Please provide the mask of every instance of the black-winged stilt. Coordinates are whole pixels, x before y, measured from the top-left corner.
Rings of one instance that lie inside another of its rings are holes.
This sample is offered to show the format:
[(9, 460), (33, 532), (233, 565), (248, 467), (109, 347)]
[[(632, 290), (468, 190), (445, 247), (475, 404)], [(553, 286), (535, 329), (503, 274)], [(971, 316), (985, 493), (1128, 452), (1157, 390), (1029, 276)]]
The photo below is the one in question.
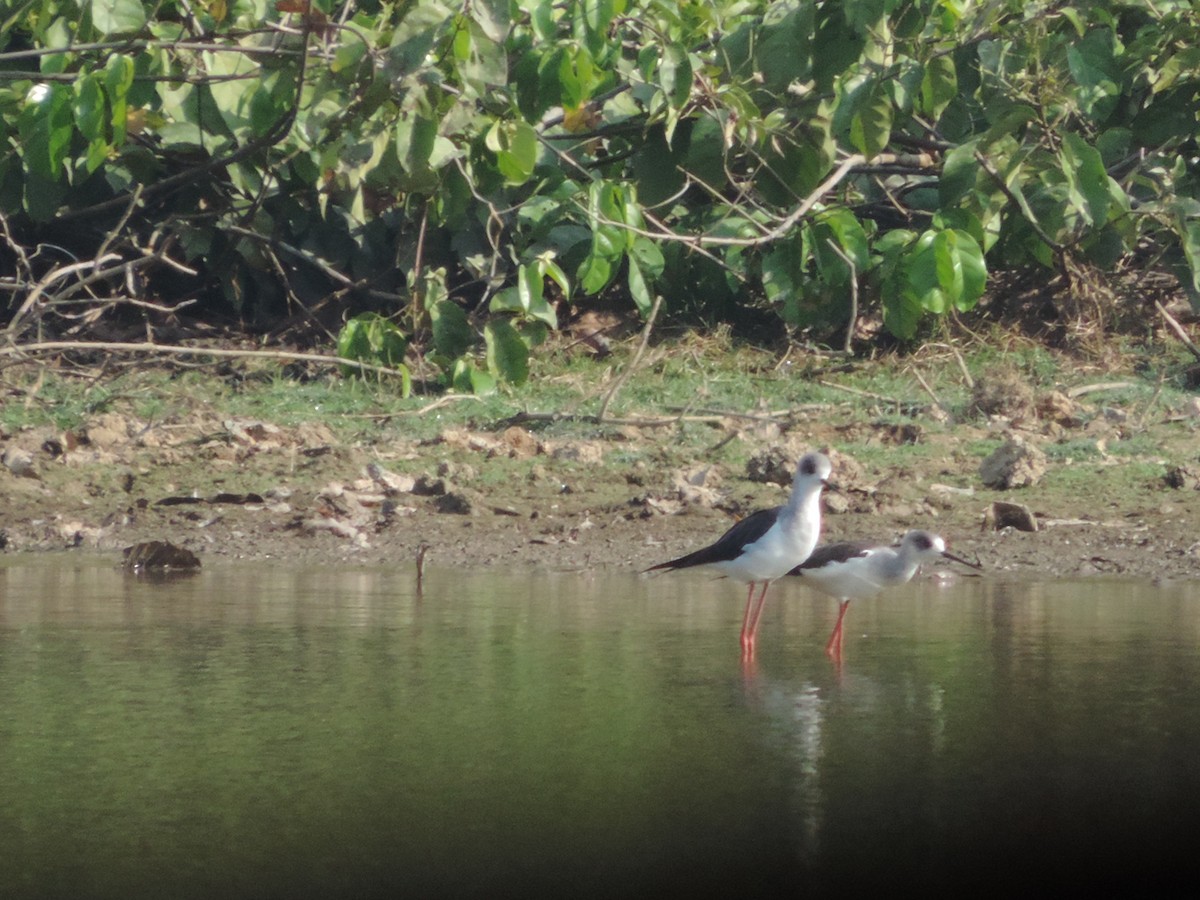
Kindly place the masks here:
[[(734, 524), (714, 543), (684, 556), (650, 567), (643, 571), (674, 570), (705, 565), (712, 567), (724, 577), (749, 584), (741, 634), (743, 658), (753, 658), (756, 632), (769, 585), (804, 561), (816, 546), (820, 531), (820, 494), (832, 471), (830, 460), (821, 453), (807, 453), (798, 462), (789, 501), (786, 505), (757, 511)], [(756, 602), (753, 602), (755, 585), (762, 585)]]
[(826, 646), (826, 653), (836, 660), (841, 658), (843, 621), (851, 600), (868, 598), (887, 588), (907, 583), (916, 573), (922, 563), (944, 557), (974, 568), (980, 568), (979, 564), (967, 561), (949, 552), (942, 537), (924, 530), (909, 530), (897, 545), (890, 546), (861, 542), (842, 542), (820, 545), (805, 560), (787, 574), (801, 577), (805, 584), (839, 600), (839, 612), (835, 627)]

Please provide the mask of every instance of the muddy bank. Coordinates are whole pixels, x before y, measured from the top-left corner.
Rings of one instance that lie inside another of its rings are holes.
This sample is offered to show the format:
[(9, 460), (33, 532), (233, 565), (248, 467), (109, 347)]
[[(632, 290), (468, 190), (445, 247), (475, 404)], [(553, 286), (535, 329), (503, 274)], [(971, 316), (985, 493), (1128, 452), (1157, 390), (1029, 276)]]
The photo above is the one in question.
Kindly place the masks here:
[[(804, 422), (760, 444), (774, 455), (752, 454), (748, 464), (729, 464), (719, 452), (689, 461), (630, 451), (671, 442), (672, 428), (619, 429), (603, 439), (545, 439), (524, 428), (448, 429), (432, 441), (341, 441), (320, 422), (293, 427), (200, 414), (152, 423), (125, 414), (105, 413), (70, 433), (43, 428), (0, 434), (4, 552), (102, 552), (119, 561), (121, 548), (146, 540), (170, 540), (211, 563), (224, 559), (410, 565), (425, 543), (430, 566), (637, 570), (710, 542), (742, 514), (783, 500), (787, 492), (770, 469), (807, 448), (833, 447), (838, 492), (828, 497), (824, 537), (887, 539), (915, 526), (939, 532), (957, 552), (976, 556), (994, 575), (1200, 577), (1200, 521), (1194, 421), (1169, 416), (1139, 428), (1140, 454), (1114, 455), (1121, 427), (1047, 433), (1041, 427), (1023, 431), (1023, 440), (1053, 452), (1032, 485), (989, 489), (981, 472), (983, 451), (1003, 445), (1014, 429), (1000, 422), (904, 432), (894, 423), (865, 424), (851, 415)], [(990, 511), (997, 500), (1020, 503), (1034, 515), (1037, 532), (999, 527)], [(1081, 450), (1079, 460), (1052, 451), (1064, 443)], [(729, 441), (751, 441), (755, 437), (735, 432)]]

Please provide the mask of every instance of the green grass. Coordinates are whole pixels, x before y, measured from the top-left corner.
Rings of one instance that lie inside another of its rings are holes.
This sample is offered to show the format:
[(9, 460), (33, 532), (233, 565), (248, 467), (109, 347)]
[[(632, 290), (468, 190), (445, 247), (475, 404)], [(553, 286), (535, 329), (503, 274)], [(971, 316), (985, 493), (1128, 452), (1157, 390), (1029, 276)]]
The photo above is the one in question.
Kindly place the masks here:
[[(634, 349), (631, 341), (605, 360), (537, 349), (530, 382), (519, 390), (504, 388), (491, 396), (444, 399), (438, 393), (400, 397), (397, 382), (345, 379), (332, 373), (304, 382), (283, 377), (280, 367), (256, 362), (221, 369), (234, 375), (214, 375), (211, 370), (135, 369), (99, 382), (64, 377), (50, 370), (8, 368), (2, 378), (9, 397), (0, 410), (0, 421), (8, 431), (39, 425), (75, 428), (101, 411), (124, 411), (147, 421), (160, 421), (195, 411), (198, 397), (219, 417), (256, 417), (285, 427), (323, 420), (342, 439), (431, 440), (447, 429), (498, 430), (520, 412), (535, 415), (523, 425), (543, 438), (597, 438), (611, 435), (615, 426), (590, 424), (581, 418), (596, 415)], [(957, 419), (964, 420), (971, 392), (952, 353), (932, 347), (910, 356), (891, 355), (872, 360), (794, 354), (781, 362), (777, 355), (719, 336), (689, 337), (650, 346), (639, 369), (620, 385), (607, 409), (608, 417), (668, 417), (681, 412), (768, 413), (809, 404), (826, 404), (838, 420), (907, 422), (932, 400), (917, 374)], [(1085, 395), (1083, 401), (1098, 411), (1105, 405), (1124, 409), (1132, 419), (1181, 405), (1191, 395), (1165, 373), (1181, 360), (1131, 359), (1140, 364), (1122, 372), (1080, 371), (1077, 364), (1034, 344), (1021, 344), (1015, 349), (973, 347), (963, 359), (975, 378), (985, 378), (1003, 366), (1020, 372), (1037, 392), (1076, 384), (1129, 381), (1133, 387)], [(705, 423), (687, 422), (654, 434), (663, 458), (692, 458), (711, 451), (726, 432)], [(1046, 448), (1053, 459), (1089, 459), (1098, 452), (1086, 438)], [(921, 448), (864, 446), (848, 441), (845, 450), (871, 458), (874, 453), (895, 460), (922, 453)], [(722, 462), (740, 465), (753, 449), (754, 441), (734, 440), (714, 452)], [(1124, 441), (1109, 440), (1108, 452), (1135, 455), (1153, 453), (1150, 439), (1134, 437)], [(985, 457), (998, 443), (998, 438), (974, 442), (967, 452)], [(944, 426), (919, 420), (931, 434)]]
[(1098, 504), (1104, 502), (1119, 502), (1126, 492), (1140, 491), (1149, 483), (1161, 482), (1164, 473), (1163, 466), (1154, 463), (1134, 461), (1117, 465), (1100, 465), (1088, 462), (1053, 467), (1038, 485), (1039, 495), (1044, 499), (1052, 497), (1056, 492), (1063, 493), (1075, 500), (1090, 499)]

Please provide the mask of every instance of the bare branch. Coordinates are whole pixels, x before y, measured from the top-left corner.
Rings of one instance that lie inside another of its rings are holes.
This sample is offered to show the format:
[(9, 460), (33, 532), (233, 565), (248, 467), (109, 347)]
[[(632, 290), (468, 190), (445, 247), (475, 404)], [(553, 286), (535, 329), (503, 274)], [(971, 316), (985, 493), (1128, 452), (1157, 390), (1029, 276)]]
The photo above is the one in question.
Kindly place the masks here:
[(597, 222), (626, 230), (639, 235), (659, 240), (681, 242), (698, 248), (718, 246), (753, 247), (766, 245), (782, 237), (802, 219), (821, 198), (843, 181), (854, 168), (865, 161), (865, 157), (855, 153), (842, 162), (826, 180), (819, 185), (786, 217), (775, 227), (757, 237), (745, 238), (705, 235), (681, 235), (667, 230), (651, 231), (640, 229), (623, 222), (614, 221), (598, 216)]
[(239, 226), (231, 225), (225, 230), (258, 241), (279, 249), (317, 269), (329, 278), (349, 290), (362, 289), (373, 298), (405, 303), (409, 299), (399, 294), (367, 288), (369, 279), (365, 278), (356, 281), (335, 269), (323, 260), (309, 252), (278, 239)]
[(827, 242), (836, 255), (840, 257), (850, 270), (850, 289), (851, 309), (844, 342), (843, 351), (849, 355), (852, 348), (852, 341), (858, 314), (858, 275), (855, 263), (837, 244), (834, 240), (830, 239)]
[[(109, 253), (93, 259), (55, 268), (34, 285), (31, 291), (13, 317), (5, 333), (10, 340), (16, 333), (26, 315), (39, 301), (52, 285), (79, 272), (105, 265), (107, 263), (120, 260), (119, 254)], [(113, 271), (105, 270), (105, 277)]]
[(604, 397), (596, 417), (598, 423), (606, 422), (608, 408), (618, 391), (628, 379), (636, 369), (648, 345), (652, 328), (662, 304), (662, 295), (656, 295), (654, 304), (643, 328), (640, 343), (632, 358), (624, 370), (616, 378)]
[(393, 376), (404, 376), (402, 371), (341, 357), (320, 354), (280, 351), (246, 350), (204, 347), (191, 347), (153, 343), (68, 341), (50, 341), (0, 347), (0, 357), (16, 357), (68, 351), (99, 351), (117, 353), (145, 353), (175, 356), (206, 356), (222, 358), (267, 359), (310, 362), (351, 367), (364, 371)]

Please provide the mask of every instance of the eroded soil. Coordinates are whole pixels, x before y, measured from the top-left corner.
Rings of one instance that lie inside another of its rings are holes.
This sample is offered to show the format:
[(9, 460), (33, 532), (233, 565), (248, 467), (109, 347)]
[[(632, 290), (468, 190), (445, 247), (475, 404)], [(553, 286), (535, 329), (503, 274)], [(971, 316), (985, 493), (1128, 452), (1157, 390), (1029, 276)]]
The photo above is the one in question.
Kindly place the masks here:
[[(984, 417), (957, 424), (934, 424), (929, 410), (903, 422), (864, 422), (861, 413), (835, 409), (791, 417), (786, 428), (734, 420), (713, 425), (711, 450), (686, 463), (659, 448), (672, 444), (673, 427), (614, 427), (601, 438), (547, 440), (527, 428), (448, 430), (427, 443), (388, 439), (343, 443), (321, 422), (286, 428), (265, 421), (223, 420), (207, 412), (153, 423), (110, 411), (70, 433), (35, 428), (0, 435), (0, 539), (6, 552), (96, 550), (121, 560), (121, 549), (142, 541), (165, 540), (189, 549), (209, 565), (223, 558), (412, 566), (422, 543), (432, 566), (637, 570), (711, 542), (741, 514), (784, 500), (786, 488), (762, 479), (806, 449), (832, 447), (839, 492), (828, 496), (824, 537), (888, 539), (913, 526), (935, 530), (959, 553), (978, 557), (989, 573), (1200, 578), (1199, 417), (1188, 411), (1160, 409), (1145, 415), (1093, 406), (1016, 421)], [(1038, 483), (1009, 490), (987, 489), (979, 479), (981, 456), (1014, 432), (1051, 453)], [(995, 500), (1024, 504), (1036, 515), (1036, 533), (996, 527), (988, 512)], [(724, 461), (734, 442), (773, 452), (737, 466)]]

